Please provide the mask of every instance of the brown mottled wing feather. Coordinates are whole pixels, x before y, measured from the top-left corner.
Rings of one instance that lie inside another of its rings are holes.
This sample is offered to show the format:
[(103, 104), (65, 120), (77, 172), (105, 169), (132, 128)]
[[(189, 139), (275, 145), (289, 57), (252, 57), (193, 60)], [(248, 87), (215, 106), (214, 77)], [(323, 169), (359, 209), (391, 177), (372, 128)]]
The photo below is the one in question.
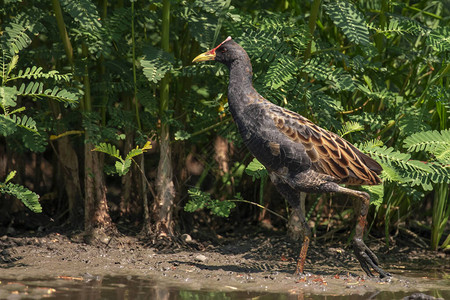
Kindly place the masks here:
[(311, 168), (316, 172), (332, 176), (340, 183), (354, 185), (375, 185), (380, 183), (381, 179), (376, 175), (381, 173), (382, 167), (374, 160), (361, 152), (355, 147), (344, 139), (333, 133), (325, 130), (317, 126), (309, 120), (294, 112), (275, 106), (271, 106), (269, 113), (277, 129), (295, 143), (301, 143), (304, 147), (308, 156), (312, 160)]

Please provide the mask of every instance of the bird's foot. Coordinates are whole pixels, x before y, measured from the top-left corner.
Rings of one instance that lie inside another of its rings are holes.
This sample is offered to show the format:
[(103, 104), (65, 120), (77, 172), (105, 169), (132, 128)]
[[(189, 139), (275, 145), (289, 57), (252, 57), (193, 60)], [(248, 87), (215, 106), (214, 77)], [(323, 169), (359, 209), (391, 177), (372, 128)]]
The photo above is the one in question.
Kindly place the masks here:
[(296, 270), (294, 274), (296, 276), (304, 275), (303, 274), (304, 264), (305, 264), (307, 252), (309, 245), (310, 237), (305, 235), (304, 238), (301, 250), (297, 261)]
[(303, 270), (301, 270), (297, 267), (294, 273), (294, 276), (301, 277), (299, 276), (303, 275)]
[(353, 246), (355, 254), (362, 268), (366, 273), (370, 277), (374, 277), (373, 273), (371, 272), (371, 268), (379, 274), (380, 278), (383, 278), (392, 276), (390, 273), (386, 272), (378, 266), (379, 264), (377, 256), (369, 249), (361, 239), (355, 238)]

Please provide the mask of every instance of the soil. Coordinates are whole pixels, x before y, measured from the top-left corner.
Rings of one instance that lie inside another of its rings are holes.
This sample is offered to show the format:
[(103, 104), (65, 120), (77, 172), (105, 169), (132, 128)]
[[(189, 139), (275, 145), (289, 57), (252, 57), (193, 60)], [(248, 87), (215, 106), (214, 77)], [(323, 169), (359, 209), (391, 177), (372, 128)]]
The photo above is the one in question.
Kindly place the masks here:
[(428, 251), (417, 247), (407, 246), (387, 248), (380, 239), (370, 239), (367, 243), (378, 256), (382, 267), (394, 275), (388, 279), (368, 278), (361, 269), (350, 248), (339, 242), (323, 244), (313, 240), (310, 247), (305, 268), (305, 275), (294, 276), (295, 263), (301, 243), (291, 241), (284, 232), (265, 232), (251, 228), (244, 233), (236, 233), (204, 240), (191, 239), (188, 235), (181, 236), (184, 242), (169, 245), (161, 243), (151, 245), (135, 237), (125, 236), (113, 238), (101, 245), (94, 246), (83, 243), (80, 235), (55, 231), (48, 233), (29, 233), (22, 235), (0, 237), (0, 280), (23, 280), (29, 278), (71, 278), (91, 276), (143, 276), (180, 288), (191, 290), (201, 289), (222, 291), (237, 290), (334, 295), (342, 295), (376, 293), (380, 291), (393, 291), (423, 292), (438, 289), (450, 297), (450, 281), (448, 275), (450, 268), (449, 254)]

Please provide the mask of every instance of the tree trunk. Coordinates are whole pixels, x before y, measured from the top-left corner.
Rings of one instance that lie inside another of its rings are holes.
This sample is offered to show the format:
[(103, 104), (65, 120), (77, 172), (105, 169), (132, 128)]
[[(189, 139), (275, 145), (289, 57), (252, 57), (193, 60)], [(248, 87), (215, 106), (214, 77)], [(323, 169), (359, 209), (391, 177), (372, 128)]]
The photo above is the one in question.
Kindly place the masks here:
[[(214, 157), (219, 167), (219, 176), (221, 177), (226, 176), (229, 172), (229, 153), (228, 155), (229, 150), (228, 141), (222, 136), (218, 135), (215, 139), (214, 144), (215, 155)], [(223, 196), (223, 200), (227, 199), (233, 192), (232, 186), (233, 182), (233, 178), (230, 178), (230, 184), (227, 183), (226, 189), (227, 193)], [(221, 180), (218, 181), (221, 182)]]
[(106, 189), (103, 172), (103, 160), (99, 152), (91, 151), (95, 147), (90, 143), (85, 144), (85, 218), (84, 222), (85, 226), (85, 241), (92, 244), (99, 242), (106, 243), (109, 241), (110, 235), (118, 233), (117, 232), (109, 214), (108, 206), (106, 196)]
[[(168, 73), (160, 82), (160, 112), (161, 126), (159, 138), (160, 146), (160, 157), (156, 180), (156, 198), (152, 207), (152, 212), (155, 222), (155, 230), (156, 238), (167, 237), (173, 235), (173, 221), (172, 219), (175, 194), (173, 179), (173, 169), (171, 157), (170, 135), (169, 124), (166, 123), (167, 116), (166, 116), (169, 106), (169, 88), (170, 78)], [(169, 35), (170, 13), (170, 0), (163, 0), (162, 43), (162, 49), (169, 52)]]
[(141, 231), (141, 236), (149, 236), (152, 232), (151, 225), (151, 221), (149, 209), (148, 196), (148, 182), (145, 175), (145, 159), (144, 155), (141, 155), (140, 160), (140, 166), (141, 170), (143, 173), (139, 175), (140, 182), (139, 184), (140, 188), (140, 192), (142, 201), (143, 217), (143, 225)]
[(82, 212), (82, 196), (79, 173), (78, 157), (70, 142), (69, 138), (65, 136), (57, 140), (58, 154), (59, 163), (61, 164), (63, 172), (64, 187), (66, 192), (69, 208), (69, 223), (76, 226), (78, 221), (82, 215), (81, 210)]
[[(96, 244), (97, 242), (108, 243), (110, 235), (117, 234), (117, 230), (110, 217), (106, 197), (106, 188), (103, 171), (103, 154), (93, 151), (94, 147), (93, 143), (87, 142), (85, 145), (85, 208), (85, 241), (92, 244)], [(92, 111), (92, 103), (89, 70), (87, 65), (85, 65), (85, 76), (83, 77), (84, 91), (84, 104), (81, 109), (88, 113)], [(83, 41), (82, 48), (82, 54), (86, 59), (89, 55), (87, 46)], [(89, 141), (90, 137), (86, 129), (85, 136), (85, 141)]]
[(173, 227), (172, 212), (175, 195), (175, 191), (172, 176), (173, 178), (173, 173), (171, 157), (170, 137), (168, 125), (164, 124), (161, 128), (160, 141), (160, 157), (157, 174), (156, 183), (156, 198), (153, 203), (152, 212), (154, 216), (155, 224), (154, 223), (155, 229), (154, 231), (158, 237), (168, 236), (173, 234)]

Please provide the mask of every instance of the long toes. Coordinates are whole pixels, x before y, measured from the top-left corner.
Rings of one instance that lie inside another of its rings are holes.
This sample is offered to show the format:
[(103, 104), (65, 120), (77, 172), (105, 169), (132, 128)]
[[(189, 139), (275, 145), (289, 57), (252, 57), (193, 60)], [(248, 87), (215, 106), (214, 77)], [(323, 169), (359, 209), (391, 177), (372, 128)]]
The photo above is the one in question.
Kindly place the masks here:
[(361, 260), (360, 263), (361, 266), (364, 271), (366, 272), (367, 276), (371, 277), (375, 277), (374, 276), (370, 270), (370, 269), (368, 265), (365, 261)]
[(370, 269), (372, 269), (379, 274), (380, 278), (383, 278), (391, 276), (391, 274), (385, 271), (378, 266), (379, 262), (377, 256), (366, 246), (362, 240), (356, 239), (354, 242), (354, 251), (356, 256), (359, 261), (362, 268), (369, 277), (374, 277)]
[(378, 266), (379, 265), (379, 261), (376, 255), (367, 247), (366, 248), (365, 253), (369, 256), (370, 260), (376, 265)]
[(367, 268), (368, 266), (370, 267), (380, 275), (380, 278), (384, 278), (392, 275), (389, 274), (391, 273), (386, 272), (378, 266), (378, 260), (373, 260), (372, 257), (365, 252), (365, 253), (362, 254), (364, 261), (365, 269), (364, 267), (363, 266), (364, 272), (365, 270), (368, 275), (368, 276), (373, 277), (373, 275), (370, 271), (368, 272), (365, 268)]

